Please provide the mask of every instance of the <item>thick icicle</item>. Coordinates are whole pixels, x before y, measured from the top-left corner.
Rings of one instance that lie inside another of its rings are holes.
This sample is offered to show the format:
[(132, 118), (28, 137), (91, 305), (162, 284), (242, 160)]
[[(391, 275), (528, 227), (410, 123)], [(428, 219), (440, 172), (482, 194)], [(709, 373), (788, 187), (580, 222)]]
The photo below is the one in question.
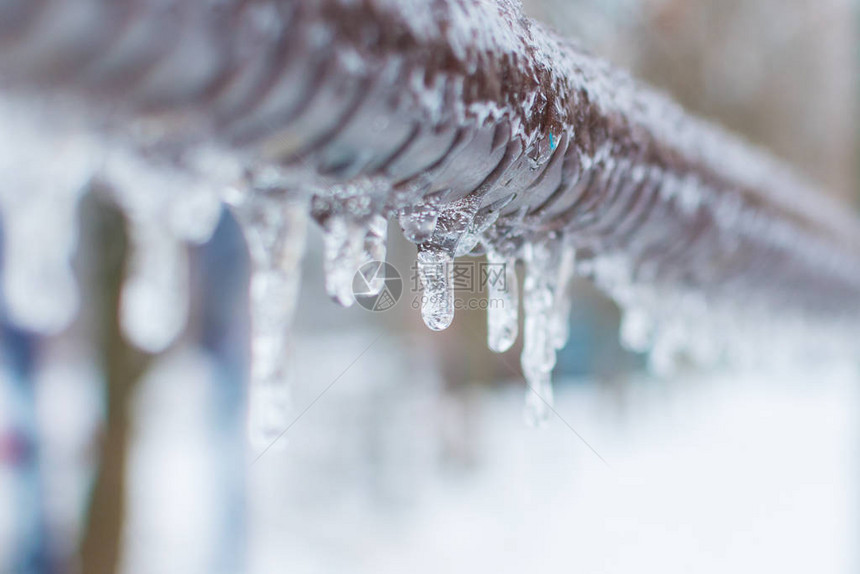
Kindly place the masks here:
[(23, 327), (50, 334), (62, 330), (74, 317), (78, 303), (78, 293), (70, 262), (77, 243), (77, 206), (95, 169), (98, 147), (92, 140), (66, 121), (75, 115), (63, 116), (61, 112), (69, 112), (58, 105), (40, 107), (36, 104), (16, 102), (5, 98), (0, 101), (0, 132), (4, 136), (0, 150), (0, 211), (3, 217), (4, 253), (4, 287), (7, 309), (11, 320)]
[(248, 423), (250, 439), (255, 446), (262, 448), (269, 446), (286, 428), (290, 412), (290, 396), (289, 375), (290, 355), (288, 351), (289, 333), (300, 286), (300, 265), (304, 250), (307, 223), (306, 206), (288, 199), (285, 195), (257, 192), (232, 203), (247, 242), (252, 264), (250, 297), (251, 311), (251, 353), (252, 357)]
[(480, 202), (479, 198), (470, 195), (449, 203), (437, 217), (435, 229), (431, 238), (420, 245), (417, 259), (419, 276), (423, 287), (423, 293), (421, 309), (423, 321), (431, 329), (437, 331), (444, 330), (452, 323), (455, 312), (453, 274), (454, 257), (458, 250), (458, 245), (473, 223)]
[(524, 337), (521, 364), (528, 388), (526, 396), (525, 418), (527, 423), (533, 426), (542, 426), (548, 419), (553, 403), (553, 393), (551, 381), (551, 374), (556, 362), (556, 356), (552, 336), (552, 314), (557, 287), (558, 251), (557, 246), (545, 240), (527, 244), (524, 250), (526, 269), (523, 302), (525, 316), (524, 321)]
[(502, 353), (510, 349), (516, 339), (518, 332), (518, 307), (519, 303), (517, 279), (515, 267), (516, 259), (505, 257), (491, 249), (486, 256), (489, 267), (487, 282), (488, 294), (487, 318), (488, 338), (488, 346), (493, 352)]
[(427, 326), (434, 331), (441, 331), (450, 326), (454, 316), (453, 256), (444, 250), (435, 248), (420, 249), (417, 258), (419, 276), (422, 284), (423, 290), (421, 309), (422, 318)]
[(173, 167), (152, 165), (124, 148), (116, 148), (109, 156), (101, 175), (111, 186), (115, 198), (127, 217), (131, 247), (130, 263), (123, 287), (120, 308), (121, 327), (128, 340), (147, 352), (159, 352), (165, 349), (179, 336), (186, 324), (189, 305), (187, 253), (180, 233), (185, 231), (203, 241), (208, 230), (201, 227), (193, 230), (183, 225), (186, 216), (174, 214), (173, 209), (181, 195), (186, 192), (192, 180)]

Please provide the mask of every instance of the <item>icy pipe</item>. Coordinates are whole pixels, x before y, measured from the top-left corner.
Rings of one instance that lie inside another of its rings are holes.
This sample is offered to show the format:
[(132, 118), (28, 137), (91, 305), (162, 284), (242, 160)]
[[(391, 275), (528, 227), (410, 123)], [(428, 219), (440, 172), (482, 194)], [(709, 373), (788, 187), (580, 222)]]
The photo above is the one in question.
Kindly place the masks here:
[[(627, 311), (621, 334), (631, 347), (652, 347), (659, 358), (687, 345), (702, 356), (714, 355), (713, 344), (692, 343), (689, 329), (762, 337), (760, 318), (793, 324), (809, 336), (809, 324), (824, 326), (829, 342), (855, 330), (860, 306), (860, 227), (853, 214), (767, 154), (682, 111), (675, 103), (522, 15), (517, 2), (476, 0), (0, 0), (0, 90), (15, 101), (33, 99), (54, 112), (58, 100), (74, 109), (74, 131), (99, 134), (94, 145), (109, 157), (118, 147), (184, 184), (156, 184), (160, 205), (169, 205), (193, 186), (205, 200), (214, 188), (241, 213), (258, 213), (257, 197), (290, 213), (310, 202), (312, 215), (328, 231), (332, 296), (348, 304), (344, 284), (368, 254), (361, 249), (380, 217), (397, 218), (407, 237), (417, 244), (426, 289), (443, 294), (423, 314), (428, 325), (437, 330), (450, 324), (445, 275), (434, 268), (462, 254), (487, 252), (495, 260), (526, 263), (526, 311), (540, 320), (525, 322), (530, 356), (522, 361), (533, 382), (546, 379), (566, 334), (554, 314), (563, 313), (570, 273), (590, 276)], [(141, 230), (163, 235), (163, 211), (130, 201)], [(489, 320), (505, 332), (491, 333), (494, 349), (511, 337), (511, 313)], [(170, 334), (144, 337), (154, 348)], [(124, 167), (113, 183), (129, 186)]]

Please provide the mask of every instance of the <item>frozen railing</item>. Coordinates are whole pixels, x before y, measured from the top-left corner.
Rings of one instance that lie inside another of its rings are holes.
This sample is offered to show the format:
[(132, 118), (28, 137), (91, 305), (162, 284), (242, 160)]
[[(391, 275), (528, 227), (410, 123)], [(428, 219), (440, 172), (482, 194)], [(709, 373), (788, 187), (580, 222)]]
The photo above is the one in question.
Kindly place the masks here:
[[(518, 4), (508, 0), (278, 0), (126, 0), (0, 0), (0, 200), (7, 237), (6, 292), (12, 314), (22, 324), (49, 331), (61, 328), (73, 313), (75, 297), (68, 261), (74, 242), (74, 207), (89, 177), (110, 184), (128, 217), (135, 252), (122, 303), (123, 326), (131, 340), (147, 350), (161, 350), (182, 330), (187, 304), (183, 241), (206, 241), (223, 201), (229, 203), (245, 230), (255, 270), (252, 282), (254, 376), (258, 388), (275, 395), (284, 370), (282, 348), (297, 288), (306, 212), (326, 230), (327, 289), (335, 300), (350, 305), (354, 272), (366, 261), (384, 259), (387, 221), (395, 220), (415, 245), (425, 292), (423, 317), (430, 329), (445, 329), (454, 317), (450, 266), (455, 256), (484, 253), (491, 262), (525, 263), (523, 369), (530, 386), (530, 416), (545, 417), (556, 350), (565, 345), (570, 282), (575, 273), (590, 277), (623, 307), (622, 339), (630, 348), (651, 349), (654, 365), (668, 367), (681, 353), (703, 362), (730, 358), (742, 361), (762, 352), (761, 337), (774, 349), (837, 352), (852, 351), (860, 300), (860, 228), (848, 207), (838, 205), (768, 155), (683, 112), (677, 105), (522, 15)], [(516, 294), (506, 291), (506, 305), (488, 311), (489, 345), (498, 352), (510, 348), (518, 331)]]

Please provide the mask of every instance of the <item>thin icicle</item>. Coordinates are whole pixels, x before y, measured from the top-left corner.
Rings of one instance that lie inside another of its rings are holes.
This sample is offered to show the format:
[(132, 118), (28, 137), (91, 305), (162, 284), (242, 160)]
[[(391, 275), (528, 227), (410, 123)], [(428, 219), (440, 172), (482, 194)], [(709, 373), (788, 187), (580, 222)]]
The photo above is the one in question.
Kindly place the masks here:
[(189, 286), (187, 254), (185, 246), (166, 231), (161, 223), (156, 221), (133, 221), (129, 222), (129, 236), (131, 243), (131, 253), (128, 271), (123, 285), (120, 309), (120, 319), (122, 330), (130, 342), (143, 350), (153, 353), (163, 351), (177, 338), (185, 326), (188, 313)]
[(300, 265), (304, 250), (307, 223), (306, 206), (291, 201), (283, 195), (258, 192), (235, 204), (234, 208), (248, 244), (252, 267), (250, 296), (251, 312), (251, 380), (249, 392), (249, 437), (255, 447), (266, 448), (281, 434), (288, 423), (290, 412), (290, 355), (288, 348), (290, 330), (300, 287)]
[(440, 249), (430, 248), (419, 250), (417, 260), (419, 274), (423, 288), (423, 294), (421, 308), (422, 317), (426, 325), (434, 331), (440, 331), (445, 329), (452, 323), (454, 315), (453, 269), (453, 257), (450, 253)]
[[(385, 262), (387, 254), (387, 229), (388, 223), (386, 218), (381, 215), (375, 215), (370, 218), (367, 234), (365, 238), (364, 255), (365, 263), (376, 262)], [(385, 273), (375, 273), (368, 283), (368, 288), (367, 295), (372, 296), (379, 295), (385, 286)]]
[(551, 374), (556, 362), (556, 354), (552, 338), (552, 314), (556, 288), (558, 259), (557, 246), (544, 241), (525, 245), (526, 274), (524, 284), (524, 337), (521, 364), (528, 388), (526, 396), (525, 418), (527, 423), (533, 426), (541, 426), (547, 422), (553, 403), (553, 393), (551, 381)]
[(339, 304), (345, 307), (351, 306), (355, 302), (352, 287), (355, 274), (366, 261), (365, 252), (365, 241), (367, 233), (365, 227), (345, 215), (339, 214), (330, 217), (326, 222), (324, 236), (324, 265), (326, 290), (329, 296)]
[(487, 280), (488, 294), (487, 318), (488, 336), (488, 346), (493, 352), (502, 353), (510, 349), (516, 340), (518, 332), (518, 309), (519, 301), (517, 279), (515, 267), (516, 259), (505, 257), (492, 249), (487, 252), (488, 273)]

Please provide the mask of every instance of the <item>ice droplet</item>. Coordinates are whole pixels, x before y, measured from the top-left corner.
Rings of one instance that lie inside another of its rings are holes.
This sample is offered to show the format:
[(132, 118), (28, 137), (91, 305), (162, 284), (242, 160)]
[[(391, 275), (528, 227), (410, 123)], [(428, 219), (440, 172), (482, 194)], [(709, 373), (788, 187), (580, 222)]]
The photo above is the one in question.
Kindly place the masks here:
[[(100, 175), (110, 184), (114, 196), (127, 218), (131, 252), (120, 304), (121, 327), (128, 340), (145, 351), (155, 353), (165, 350), (183, 330), (188, 316), (189, 281), (186, 249), (182, 232), (189, 230), (182, 220), (195, 217), (187, 212), (178, 219), (174, 209), (178, 197), (187, 191), (192, 179), (173, 166), (152, 164), (130, 150), (120, 146), (111, 150)], [(197, 238), (204, 241), (209, 230), (200, 227)], [(208, 226), (214, 218), (210, 212)]]
[(488, 294), (487, 318), (488, 336), (488, 346), (493, 352), (502, 353), (510, 349), (515, 342), (518, 332), (518, 309), (519, 301), (517, 279), (515, 267), (516, 259), (504, 257), (494, 250), (489, 250), (487, 254), (488, 272), (487, 280)]
[(120, 306), (120, 319), (122, 330), (129, 341), (144, 351), (155, 353), (165, 350), (182, 331), (187, 321), (189, 289), (188, 267), (186, 248), (166, 230), (160, 221), (129, 220), (129, 236), (131, 243), (131, 252), (127, 274), (123, 285)]
[(249, 415), (248, 420), (249, 438), (255, 447), (266, 448), (282, 433), (288, 423), (290, 412), (290, 355), (288, 348), (290, 329), (300, 288), (300, 265), (304, 251), (307, 222), (306, 208), (303, 204), (293, 201), (283, 193), (268, 193), (258, 192), (247, 196), (233, 206), (248, 245), (252, 267), (250, 295), (251, 317), (251, 379), (249, 389)]
[(421, 308), (422, 317), (426, 325), (434, 331), (440, 331), (445, 329), (452, 323), (454, 315), (453, 268), (454, 257), (449, 252), (436, 248), (423, 248), (419, 250), (417, 258), (419, 275), (423, 289)]
[(538, 241), (525, 245), (524, 254), (526, 268), (523, 303), (525, 316), (523, 350), (521, 356), (521, 364), (528, 388), (526, 396), (525, 419), (528, 425), (541, 426), (547, 422), (553, 403), (553, 394), (551, 380), (551, 374), (556, 362), (556, 355), (552, 337), (552, 314), (554, 303), (559, 259), (557, 245), (551, 244), (546, 240)]

